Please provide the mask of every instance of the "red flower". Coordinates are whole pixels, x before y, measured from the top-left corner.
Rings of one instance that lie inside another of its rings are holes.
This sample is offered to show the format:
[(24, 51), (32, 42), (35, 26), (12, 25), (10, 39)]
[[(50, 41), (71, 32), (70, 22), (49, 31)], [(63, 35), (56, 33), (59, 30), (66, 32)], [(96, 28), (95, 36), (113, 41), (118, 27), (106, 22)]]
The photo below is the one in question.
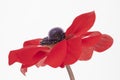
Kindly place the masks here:
[[(100, 33), (99, 31), (88, 32), (89, 29), (93, 26), (95, 19), (95, 13), (94, 11), (92, 12), (86, 13), (78, 16), (76, 17), (71, 25), (66, 31), (66, 32), (61, 35), (61, 33), (63, 32), (56, 29), (57, 34), (54, 30), (52, 33), (48, 33), (50, 34), (49, 37), (47, 37), (43, 39), (35, 39), (24, 42), (24, 44), (23, 48), (16, 50), (10, 51), (9, 56), (9, 65), (14, 64), (12, 63), (18, 62), (22, 63), (22, 64), (21, 70), (24, 75), (27, 70), (27, 68), (34, 65), (39, 66), (50, 65), (50, 66), (55, 68), (58, 67), (64, 67), (65, 65), (69, 65), (74, 63), (78, 60), (88, 60), (92, 57), (93, 51), (101, 52), (106, 50), (107, 49), (112, 45), (113, 41), (112, 37), (108, 36), (110, 35)], [(52, 37), (51, 39), (51, 35), (53, 38), (53, 33), (55, 33), (54, 36), (54, 40)], [(59, 31), (60, 34), (58, 34)]]

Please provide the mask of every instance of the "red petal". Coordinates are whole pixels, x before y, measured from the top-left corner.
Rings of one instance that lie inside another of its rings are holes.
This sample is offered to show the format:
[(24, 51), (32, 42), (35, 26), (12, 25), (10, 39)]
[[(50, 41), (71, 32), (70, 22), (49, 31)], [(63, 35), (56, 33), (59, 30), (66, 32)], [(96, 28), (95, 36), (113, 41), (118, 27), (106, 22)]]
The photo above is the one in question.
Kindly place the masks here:
[(32, 45), (40, 45), (40, 43), (42, 39), (38, 38), (39, 39), (36, 39), (25, 41), (23, 45), (24, 47)]
[(93, 46), (99, 41), (101, 37), (101, 33), (97, 31), (93, 31), (95, 32), (87, 32), (87, 33), (83, 35), (82, 42), (82, 52), (80, 56), (79, 60), (89, 60), (92, 56), (94, 48)]
[(36, 65), (38, 67), (47, 65), (44, 63), (47, 57), (45, 57), (39, 61)]
[(97, 44), (96, 44), (94, 48), (95, 48), (95, 51), (100, 52), (107, 50), (110, 46), (111, 48), (112, 43), (113, 45), (113, 41), (112, 37), (106, 34), (103, 34), (101, 38)]
[(79, 58), (79, 60), (89, 60), (92, 56), (94, 48), (93, 47), (89, 47), (83, 46), (82, 48), (82, 52)]
[(18, 61), (18, 57), (17, 57), (15, 52), (11, 51), (10, 51), (9, 55), (8, 59), (9, 57), (9, 65), (11, 65), (17, 61)]
[(19, 62), (25, 65), (30, 66), (34, 65), (35, 64), (40, 60), (46, 56), (49, 49), (50, 48), (45, 47), (33, 46), (31, 47), (26, 47), (21, 49), (15, 50), (10, 52), (9, 57), (9, 65), (13, 64), (15, 62)]
[(84, 33), (90, 29), (93, 25), (95, 20), (95, 12), (93, 11), (88, 13), (87, 13), (77, 16), (74, 20), (71, 26), (67, 29), (66, 34), (67, 37), (74, 35), (80, 35)]
[(83, 35), (82, 41), (82, 45), (89, 46), (94, 46), (100, 39), (102, 35), (100, 32), (96, 31), (92, 32), (87, 32), (87, 33)]
[(23, 75), (27, 75), (25, 74), (27, 71), (27, 67), (23, 67), (26, 65), (22, 65), (20, 70)]
[(67, 54), (64, 61), (64, 65), (67, 65), (75, 63), (79, 58), (81, 53), (81, 38), (79, 37), (75, 38), (72, 38), (68, 40), (67, 41)]
[(62, 64), (64, 59), (65, 59), (66, 53), (67, 43), (66, 45), (66, 40), (64, 40), (58, 43), (52, 48), (51, 52), (48, 56), (45, 62), (45, 64), (47, 64), (53, 67), (57, 67), (61, 65)]

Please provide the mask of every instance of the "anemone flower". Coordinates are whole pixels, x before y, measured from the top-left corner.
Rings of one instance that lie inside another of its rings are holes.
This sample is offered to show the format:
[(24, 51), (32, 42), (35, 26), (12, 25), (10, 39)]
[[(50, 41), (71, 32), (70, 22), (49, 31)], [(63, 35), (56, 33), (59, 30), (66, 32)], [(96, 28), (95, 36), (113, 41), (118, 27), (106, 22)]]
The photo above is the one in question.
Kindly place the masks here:
[(71, 80), (74, 80), (74, 78), (73, 74), (69, 65), (73, 64), (74, 63), (79, 60), (84, 61), (88, 60), (92, 57), (93, 51), (100, 52), (102, 52), (108, 49), (112, 45), (113, 41), (112, 37), (106, 34), (102, 34), (101, 32), (97, 31), (88, 31), (93, 25), (96, 17), (94, 11), (86, 13), (85, 13), (78, 16), (73, 20), (73, 22), (68, 29), (67, 29), (65, 33), (61, 28), (57, 27), (50, 30), (47, 37), (43, 38), (34, 39), (30, 40), (24, 42), (23, 47), (23, 48), (16, 50), (14, 50), (10, 51), (9, 56), (9, 65), (11, 65), (16, 62), (18, 62), (22, 64), (21, 68), (21, 72), (25, 75), (25, 72), (27, 72), (27, 68), (32, 66), (35, 65), (38, 67), (48, 65), (54, 68), (60, 67), (63, 68), (66, 66), (67, 69), (70, 76)]

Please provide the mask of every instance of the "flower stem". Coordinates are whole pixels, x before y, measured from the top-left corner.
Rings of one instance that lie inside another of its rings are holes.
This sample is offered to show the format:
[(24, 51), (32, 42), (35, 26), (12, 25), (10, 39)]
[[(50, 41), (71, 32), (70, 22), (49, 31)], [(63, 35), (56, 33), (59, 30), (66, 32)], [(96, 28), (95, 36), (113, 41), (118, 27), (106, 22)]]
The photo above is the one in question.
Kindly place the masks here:
[(68, 65), (66, 65), (66, 68), (70, 78), (70, 80), (75, 80), (74, 75), (70, 66)]

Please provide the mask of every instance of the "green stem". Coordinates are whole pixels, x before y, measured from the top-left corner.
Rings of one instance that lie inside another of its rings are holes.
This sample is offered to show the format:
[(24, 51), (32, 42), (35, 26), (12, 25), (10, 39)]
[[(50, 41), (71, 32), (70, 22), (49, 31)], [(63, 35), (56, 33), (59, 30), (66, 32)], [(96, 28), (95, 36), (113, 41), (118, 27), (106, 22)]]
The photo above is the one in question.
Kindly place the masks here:
[(70, 80), (75, 80), (74, 75), (70, 66), (68, 65), (67, 64), (66, 68), (70, 78)]

